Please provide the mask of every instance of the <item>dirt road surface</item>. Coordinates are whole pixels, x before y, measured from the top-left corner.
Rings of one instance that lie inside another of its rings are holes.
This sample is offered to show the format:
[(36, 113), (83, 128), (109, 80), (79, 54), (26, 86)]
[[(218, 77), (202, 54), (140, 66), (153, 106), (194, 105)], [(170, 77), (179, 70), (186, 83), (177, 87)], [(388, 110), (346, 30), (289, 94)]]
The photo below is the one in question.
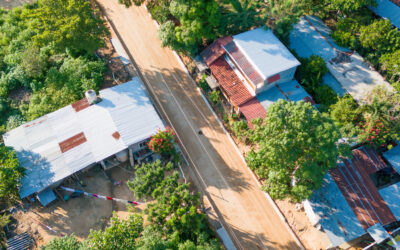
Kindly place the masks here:
[(157, 35), (157, 27), (144, 7), (132, 7), (128, 9), (118, 4), (118, 0), (98, 0), (105, 12), (107, 17), (114, 25), (129, 53), (134, 59), (143, 75), (148, 88), (164, 118), (173, 126), (187, 154), (190, 167), (198, 174), (201, 183), (228, 226), (227, 230), (239, 249), (299, 249), (300, 246), (288, 228), (275, 211), (272, 205), (261, 190), (256, 181), (211, 111), (210, 111), (194, 84), (170, 49), (162, 47)]

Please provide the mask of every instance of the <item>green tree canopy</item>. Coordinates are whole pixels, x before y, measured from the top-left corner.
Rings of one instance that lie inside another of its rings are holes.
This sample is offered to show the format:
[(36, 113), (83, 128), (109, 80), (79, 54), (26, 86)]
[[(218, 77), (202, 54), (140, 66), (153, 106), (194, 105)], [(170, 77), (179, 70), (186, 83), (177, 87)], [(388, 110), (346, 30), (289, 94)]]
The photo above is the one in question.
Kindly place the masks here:
[(170, 162), (165, 165), (160, 161), (149, 163), (135, 166), (135, 178), (127, 183), (129, 187), (134, 193), (135, 197), (139, 199), (149, 197), (153, 192), (160, 184), (164, 179), (165, 172), (173, 169), (173, 163)]
[(49, 44), (53, 44), (58, 51), (63, 52), (67, 49), (71, 49), (73, 53), (84, 53), (93, 54), (96, 50), (104, 45), (103, 37), (109, 34), (103, 22), (98, 16), (94, 15), (90, 2), (85, 0), (39, 0), (37, 9), (35, 9), (32, 15), (33, 19), (31, 26), (36, 33), (33, 37), (34, 43), (40, 47)]
[(18, 159), (15, 152), (11, 148), (7, 147), (3, 144), (0, 144), (0, 201), (8, 203), (12, 203), (19, 200), (19, 194), (18, 189), (20, 182), (20, 180), (23, 176), (24, 172), (24, 168), (21, 167)]
[(323, 178), (328, 169), (335, 167), (339, 152), (339, 147), (336, 143), (340, 137), (340, 132), (331, 119), (314, 109), (310, 103), (306, 103), (302, 101), (297, 103), (280, 100), (268, 108), (268, 114), (263, 124), (261, 120), (255, 121), (256, 125), (251, 140), (257, 144), (256, 149), (250, 152), (246, 158), (249, 165), (252, 169), (255, 169), (257, 174), (265, 180), (264, 189), (275, 199), (282, 199), (288, 197), (295, 201), (300, 201), (309, 197), (313, 191), (321, 186)]
[(76, 237), (72, 234), (73, 235), (67, 235), (63, 237), (56, 237), (51, 240), (47, 245), (41, 247), (41, 250), (85, 250), (90, 249), (84, 244), (86, 243), (78, 241)]

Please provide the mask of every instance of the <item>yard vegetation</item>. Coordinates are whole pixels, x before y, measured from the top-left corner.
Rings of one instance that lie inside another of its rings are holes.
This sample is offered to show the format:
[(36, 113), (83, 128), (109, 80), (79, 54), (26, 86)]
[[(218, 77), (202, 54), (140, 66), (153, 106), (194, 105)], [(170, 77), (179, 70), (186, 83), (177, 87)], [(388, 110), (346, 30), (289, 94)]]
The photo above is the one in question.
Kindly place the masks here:
[(103, 39), (108, 33), (103, 21), (95, 14), (89, 2), (84, 0), (40, 0), (35, 3), (8, 11), (0, 10), (0, 133), (16, 127), (25, 121), (31, 120), (58, 109), (82, 98), (86, 90), (91, 89), (98, 90), (102, 82), (106, 64), (95, 56), (95, 51), (104, 45)]
[[(220, 242), (215, 238), (214, 234), (210, 229), (205, 214), (201, 212), (200, 194), (189, 191), (189, 184), (183, 183), (180, 179), (179, 173), (175, 170), (176, 162), (166, 162), (156, 161), (156, 162), (135, 166), (135, 177), (127, 184), (134, 193), (137, 198), (148, 199), (151, 201), (147, 205), (145, 210), (141, 213), (134, 213), (126, 220), (121, 220), (115, 213), (108, 226), (103, 230), (96, 231), (92, 230), (86, 240), (80, 242), (72, 235), (54, 239), (42, 249), (66, 249), (71, 250), (96, 249), (109, 250), (119, 249), (123, 250), (128, 249), (186, 249), (213, 250), (222, 249)], [(173, 152), (169, 152), (171, 157)]]

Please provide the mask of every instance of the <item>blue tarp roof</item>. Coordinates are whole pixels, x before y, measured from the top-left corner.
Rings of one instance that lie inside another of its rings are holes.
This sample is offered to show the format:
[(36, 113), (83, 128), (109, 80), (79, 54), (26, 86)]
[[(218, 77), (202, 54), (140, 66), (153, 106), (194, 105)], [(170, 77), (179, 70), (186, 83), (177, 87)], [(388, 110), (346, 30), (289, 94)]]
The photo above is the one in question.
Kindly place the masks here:
[(320, 224), (324, 230), (334, 247), (338, 246), (344, 243), (357, 238), (365, 234), (366, 232), (362, 227), (359, 221), (344, 197), (333, 179), (328, 172), (323, 180), (323, 184), (321, 188), (315, 191), (309, 200), (310, 204), (313, 209), (314, 213), (320, 217)]
[(380, 190), (379, 191), (379, 192), (381, 196), (386, 202), (388, 206), (397, 220), (400, 221), (400, 182), (398, 182)]
[(396, 172), (400, 174), (400, 145), (397, 146), (388, 151), (383, 153), (384, 158), (391, 164), (396, 171)]
[(47, 206), (49, 204), (53, 201), (57, 199), (57, 198), (55, 194), (52, 189), (46, 189), (38, 194), (38, 199), (43, 206)]
[(371, 7), (370, 9), (374, 11), (377, 14), (382, 17), (390, 20), (392, 24), (398, 28), (400, 28), (400, 7), (389, 0), (376, 0), (377, 4), (378, 4), (376, 8)]
[[(296, 80), (292, 80), (292, 81), (276, 84), (280, 87), (279, 88), (274, 85), (275, 86), (272, 86), (268, 89), (257, 95), (257, 98), (265, 109), (266, 109), (273, 103), (281, 99), (288, 100), (285, 96), (289, 97), (290, 101), (299, 101), (304, 100), (304, 98), (308, 96), (309, 98), (309, 95), (304, 89)], [(284, 96), (281, 90), (286, 94)]]

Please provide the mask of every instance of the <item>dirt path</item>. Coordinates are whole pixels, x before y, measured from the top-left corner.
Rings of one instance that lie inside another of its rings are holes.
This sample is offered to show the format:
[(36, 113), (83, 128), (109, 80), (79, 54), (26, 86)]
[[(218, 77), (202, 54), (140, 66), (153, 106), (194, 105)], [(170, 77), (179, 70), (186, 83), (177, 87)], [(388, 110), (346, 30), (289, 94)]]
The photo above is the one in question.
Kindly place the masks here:
[[(118, 4), (118, 0), (97, 0), (103, 7), (108, 17), (114, 24), (124, 43), (135, 60), (156, 103), (165, 119), (171, 124), (176, 131), (183, 145), (184, 151), (188, 152), (188, 159), (192, 169), (200, 176), (200, 183), (206, 191), (227, 225), (227, 230), (239, 249), (264, 249), (268, 248), (281, 249), (296, 249), (300, 248), (296, 240), (275, 211), (272, 205), (261, 190), (256, 181), (211, 111), (207, 107), (200, 94), (170, 49), (162, 48), (157, 35), (157, 28), (144, 7), (132, 7), (128, 9)], [(203, 133), (199, 134), (200, 129)]]
[(0, 8), (9, 9), (11, 9), (18, 6), (21, 6), (26, 3), (31, 3), (35, 0), (0, 0)]

